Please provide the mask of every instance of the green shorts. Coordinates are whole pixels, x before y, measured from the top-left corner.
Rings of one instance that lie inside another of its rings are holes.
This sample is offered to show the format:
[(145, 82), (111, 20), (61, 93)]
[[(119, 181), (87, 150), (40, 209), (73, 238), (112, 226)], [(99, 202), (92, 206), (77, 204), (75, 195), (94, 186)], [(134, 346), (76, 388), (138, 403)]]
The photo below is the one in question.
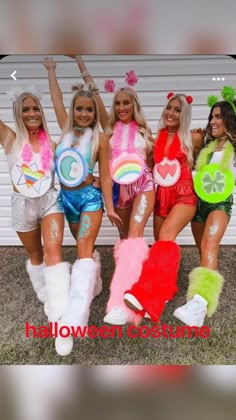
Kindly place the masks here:
[(230, 220), (232, 212), (233, 200), (233, 195), (230, 195), (225, 201), (218, 203), (208, 203), (204, 201), (199, 198), (198, 199), (197, 209), (194, 217), (192, 220), (193, 222), (204, 223), (205, 223), (209, 214), (213, 211), (217, 210), (221, 210), (225, 212)]

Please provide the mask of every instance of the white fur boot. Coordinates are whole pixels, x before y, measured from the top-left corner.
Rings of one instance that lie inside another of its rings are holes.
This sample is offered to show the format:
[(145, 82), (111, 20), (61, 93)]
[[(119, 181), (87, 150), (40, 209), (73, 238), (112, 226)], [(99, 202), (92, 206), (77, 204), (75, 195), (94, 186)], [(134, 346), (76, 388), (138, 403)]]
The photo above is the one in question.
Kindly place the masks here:
[(44, 304), (47, 300), (47, 293), (45, 280), (43, 272), (43, 268), (45, 267), (45, 263), (43, 262), (42, 264), (38, 265), (32, 265), (31, 261), (27, 259), (26, 265), (26, 269), (30, 279), (31, 283), (39, 301)]
[(94, 260), (97, 264), (97, 276), (94, 291), (94, 298), (98, 296), (102, 292), (103, 288), (102, 280), (101, 275), (101, 269), (100, 254), (96, 249), (93, 254), (93, 258)]
[(59, 321), (64, 314), (68, 304), (69, 300), (70, 278), (70, 264), (66, 262), (61, 262), (53, 266), (47, 266), (43, 269), (44, 273), (46, 284), (48, 299), (48, 318), (49, 322), (55, 322)]
[[(94, 291), (97, 275), (97, 269), (98, 271), (97, 263), (91, 258), (83, 258), (85, 259), (80, 259), (75, 262), (72, 269), (71, 280), (71, 286), (69, 300), (65, 315), (62, 317), (61, 322), (62, 325), (78, 327), (78, 326), (83, 327), (87, 326), (90, 313), (90, 306), (94, 295)], [(62, 356), (66, 356), (72, 351), (73, 345), (73, 338), (71, 336), (65, 339), (60, 337), (56, 338), (55, 345), (57, 353)]]

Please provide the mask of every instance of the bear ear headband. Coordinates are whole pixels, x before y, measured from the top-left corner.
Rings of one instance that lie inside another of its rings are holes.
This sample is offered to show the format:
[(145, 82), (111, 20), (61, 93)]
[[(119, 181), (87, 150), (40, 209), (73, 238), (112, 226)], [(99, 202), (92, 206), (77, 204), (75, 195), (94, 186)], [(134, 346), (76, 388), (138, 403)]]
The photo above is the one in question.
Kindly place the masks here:
[(10, 90), (6, 92), (7, 96), (14, 102), (24, 93), (27, 93), (32, 94), (39, 100), (41, 100), (43, 96), (43, 94), (39, 86), (37, 85), (33, 85), (29, 86), (20, 86), (11, 88)]
[[(233, 110), (235, 115), (236, 115), (236, 107), (234, 103), (235, 98), (236, 94), (236, 90), (233, 87), (229, 86), (224, 86), (221, 91), (221, 95), (224, 101), (228, 102), (231, 106)], [(207, 101), (208, 105), (210, 108), (216, 103), (219, 101), (218, 97), (214, 95), (210, 95), (212, 96), (208, 96)]]
[[(192, 96), (188, 96), (182, 95), (186, 97), (186, 100), (189, 105), (193, 102), (193, 100)], [(176, 95), (173, 93), (173, 92), (169, 92), (167, 96), (168, 101), (172, 96)]]
[[(130, 86), (134, 86), (138, 81), (138, 78), (135, 73), (134, 70), (130, 70), (129, 72), (126, 72), (126, 75), (125, 80), (126, 84)], [(106, 79), (104, 83), (104, 88), (106, 92), (114, 92), (116, 88), (116, 84), (115, 84), (114, 80), (110, 79)]]

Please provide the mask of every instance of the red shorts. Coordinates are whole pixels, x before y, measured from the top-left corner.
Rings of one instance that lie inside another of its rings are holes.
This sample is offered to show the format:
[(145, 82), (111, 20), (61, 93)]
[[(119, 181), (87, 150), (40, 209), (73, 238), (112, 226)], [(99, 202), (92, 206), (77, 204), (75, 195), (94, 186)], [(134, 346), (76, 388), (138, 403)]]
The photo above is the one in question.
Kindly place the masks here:
[(174, 185), (170, 187), (166, 187), (158, 186), (155, 201), (154, 213), (156, 216), (167, 217), (174, 205), (178, 204), (182, 204), (194, 207), (197, 205), (197, 197), (194, 191), (192, 179), (190, 180), (183, 180), (179, 181)]

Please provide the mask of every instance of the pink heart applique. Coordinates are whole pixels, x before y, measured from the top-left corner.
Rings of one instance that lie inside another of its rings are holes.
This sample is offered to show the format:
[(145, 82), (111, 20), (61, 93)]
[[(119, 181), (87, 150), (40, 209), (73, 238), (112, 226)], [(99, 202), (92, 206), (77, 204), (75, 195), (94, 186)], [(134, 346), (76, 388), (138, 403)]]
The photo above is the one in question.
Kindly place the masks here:
[(165, 165), (160, 165), (160, 163), (157, 167), (157, 170), (160, 175), (164, 180), (168, 174), (168, 173), (173, 177), (175, 174), (177, 169), (177, 165), (175, 164), (170, 165), (167, 163), (163, 164)]

